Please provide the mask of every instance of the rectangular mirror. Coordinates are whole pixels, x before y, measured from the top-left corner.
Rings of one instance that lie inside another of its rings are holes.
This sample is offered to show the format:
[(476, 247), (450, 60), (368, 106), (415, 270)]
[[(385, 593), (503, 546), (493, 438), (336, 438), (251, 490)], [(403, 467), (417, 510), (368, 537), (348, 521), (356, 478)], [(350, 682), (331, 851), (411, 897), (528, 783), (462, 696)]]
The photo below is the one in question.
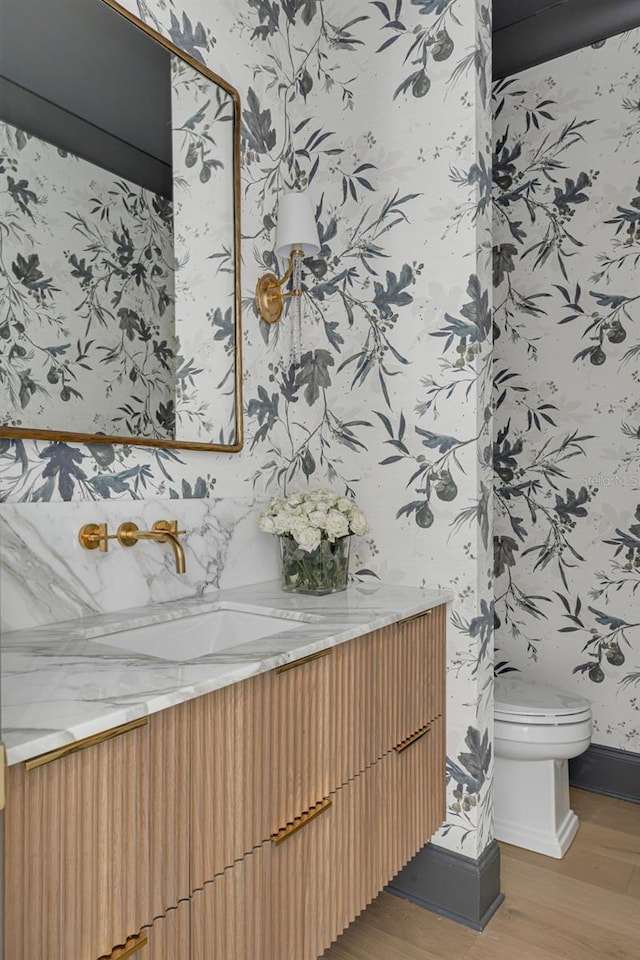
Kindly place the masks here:
[(0, 436), (238, 451), (242, 445), (240, 274), (240, 101), (235, 89), (111, 0), (3, 0), (0, 93)]

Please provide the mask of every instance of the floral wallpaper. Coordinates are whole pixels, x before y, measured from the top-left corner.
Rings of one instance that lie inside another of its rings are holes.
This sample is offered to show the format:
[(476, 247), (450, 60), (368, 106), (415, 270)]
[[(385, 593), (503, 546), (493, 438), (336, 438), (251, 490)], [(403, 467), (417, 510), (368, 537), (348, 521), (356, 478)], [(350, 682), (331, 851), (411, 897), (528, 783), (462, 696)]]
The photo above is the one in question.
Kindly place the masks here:
[(134, 434), (159, 439), (172, 437), (174, 360), (173, 323), (174, 280), (172, 206), (171, 202), (84, 160), (5, 123), (0, 123), (0, 274), (0, 421), (6, 425), (48, 429), (63, 424), (66, 431)]
[[(491, 419), (491, 254), (490, 9), (485, 0), (227, 0), (206, 6), (196, 0), (127, 0), (126, 6), (238, 87), (242, 100), (243, 341), (246, 445), (239, 455), (39, 443), (5, 443), (0, 453), (0, 495), (5, 501), (100, 500), (105, 514), (110, 500), (252, 495), (264, 498), (321, 485), (356, 497), (371, 524), (371, 533), (353, 543), (351, 573), (357, 579), (452, 587), (456, 597), (450, 616), (448, 682), (448, 814), (437, 843), (475, 858), (492, 838), (492, 699), (493, 677)], [(253, 308), (253, 289), (261, 272), (281, 269), (273, 252), (278, 191), (307, 187), (314, 201), (322, 249), (306, 263), (302, 351), (292, 356), (288, 319), (273, 328), (260, 323)], [(247, 550), (247, 579), (270, 578), (276, 570), (254, 570)]]
[(640, 448), (638, 263), (640, 259), (640, 130), (639, 71), (640, 30), (604, 41), (497, 83), (493, 92), (495, 127), (493, 222), (496, 421), (494, 451), (495, 480), (496, 672), (515, 671), (587, 697), (594, 704), (595, 742), (640, 753)]
[(175, 435), (182, 441), (229, 444), (235, 443), (235, 294), (233, 168), (233, 101), (223, 88), (215, 85), (183, 60), (171, 55), (172, 141), (173, 145), (175, 292), (176, 377), (175, 392)]

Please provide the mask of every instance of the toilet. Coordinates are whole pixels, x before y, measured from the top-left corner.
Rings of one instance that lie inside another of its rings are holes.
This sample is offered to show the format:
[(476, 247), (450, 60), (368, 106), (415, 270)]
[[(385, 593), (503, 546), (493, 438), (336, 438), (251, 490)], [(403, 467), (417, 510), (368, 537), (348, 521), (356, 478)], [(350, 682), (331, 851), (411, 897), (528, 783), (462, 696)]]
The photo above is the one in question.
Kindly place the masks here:
[(547, 686), (511, 677), (497, 677), (495, 683), (495, 714), (494, 737), (495, 761), (494, 790), (494, 818), (496, 839), (556, 858), (562, 858), (568, 849), (578, 829), (578, 818), (570, 808), (568, 774), (568, 759), (579, 755), (589, 747), (592, 731), (592, 713), (589, 701)]

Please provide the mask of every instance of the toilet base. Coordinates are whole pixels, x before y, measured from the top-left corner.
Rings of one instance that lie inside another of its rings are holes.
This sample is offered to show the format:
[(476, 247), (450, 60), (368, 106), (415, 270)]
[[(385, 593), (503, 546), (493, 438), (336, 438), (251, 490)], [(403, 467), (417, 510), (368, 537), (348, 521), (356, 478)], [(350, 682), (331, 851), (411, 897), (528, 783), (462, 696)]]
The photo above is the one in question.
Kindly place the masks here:
[(574, 839), (579, 825), (578, 817), (570, 808), (568, 776), (568, 764), (566, 760), (514, 760), (496, 756), (494, 783), (494, 822), (496, 839), (559, 859), (563, 857)]
[(558, 830), (553, 835), (543, 831), (535, 830), (522, 824), (495, 820), (495, 831), (497, 840), (517, 846), (558, 859), (561, 859), (569, 848), (578, 830), (579, 822), (575, 813), (570, 809)]

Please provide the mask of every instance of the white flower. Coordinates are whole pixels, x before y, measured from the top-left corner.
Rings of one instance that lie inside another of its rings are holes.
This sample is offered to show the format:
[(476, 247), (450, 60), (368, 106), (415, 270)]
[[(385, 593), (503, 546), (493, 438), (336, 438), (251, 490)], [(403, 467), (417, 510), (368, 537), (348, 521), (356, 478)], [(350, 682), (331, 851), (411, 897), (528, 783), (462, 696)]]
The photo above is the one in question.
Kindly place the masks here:
[(362, 535), (369, 529), (363, 513), (351, 498), (346, 496), (339, 496), (327, 489), (297, 491), (285, 497), (274, 500), (257, 518), (261, 531), (279, 536), (292, 535), (302, 548), (309, 551), (313, 550), (322, 539), (334, 540), (352, 533)]
[(354, 506), (349, 522), (349, 525), (351, 532), (357, 535), (364, 535), (370, 530), (364, 514), (360, 508)]
[(326, 530), (327, 524), (327, 511), (315, 509), (307, 515), (310, 523), (315, 527), (321, 530)]
[(275, 515), (273, 519), (274, 523), (274, 533), (277, 535), (282, 535), (288, 533), (297, 519), (295, 515), (290, 511), (284, 510)]
[(325, 527), (328, 539), (333, 542), (338, 537), (346, 536), (349, 532), (349, 524), (347, 519), (343, 514), (336, 510), (329, 510), (327, 514), (326, 527)]
[(310, 552), (314, 550), (319, 546), (321, 539), (321, 534), (319, 530), (313, 526), (300, 524), (292, 533), (299, 547), (306, 552)]
[(266, 533), (273, 534), (276, 532), (274, 518), (266, 512), (260, 515), (258, 519), (258, 523), (261, 530)]

